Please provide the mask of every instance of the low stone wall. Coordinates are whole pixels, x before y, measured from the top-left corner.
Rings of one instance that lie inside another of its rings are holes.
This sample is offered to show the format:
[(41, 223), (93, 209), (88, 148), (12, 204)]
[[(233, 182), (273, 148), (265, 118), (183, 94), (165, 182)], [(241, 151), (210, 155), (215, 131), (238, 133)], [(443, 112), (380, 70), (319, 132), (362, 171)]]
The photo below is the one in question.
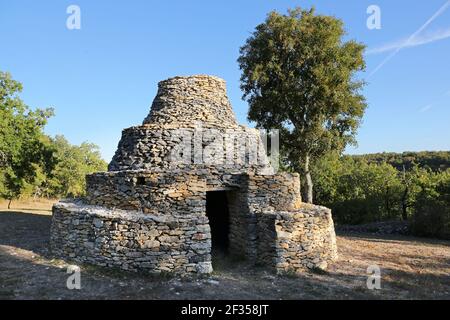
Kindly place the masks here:
[(156, 216), (129, 211), (113, 210), (73, 203), (59, 203), (53, 206), (53, 217), (51, 231), (51, 250), (55, 256), (72, 260), (77, 262), (134, 271), (145, 270), (153, 273), (170, 272), (182, 274), (197, 273), (208, 273), (212, 271), (210, 250), (211, 252), (210, 227), (205, 216), (190, 216), (186, 218), (174, 218), (170, 216)]
[(337, 258), (337, 251), (335, 231), (330, 209), (324, 207), (302, 204), (301, 208), (297, 210), (288, 212), (264, 212), (258, 216), (258, 264), (269, 265), (278, 272), (276, 273), (293, 272), (301, 272), (307, 269), (326, 269), (328, 264)]
[(244, 176), (242, 183), (242, 189), (247, 191), (248, 204), (250, 211), (256, 214), (263, 211), (275, 210), (276, 211), (289, 211), (298, 209), (301, 205), (300, 183), (299, 174), (293, 173), (280, 172), (280, 173), (272, 175), (262, 175), (252, 174)]

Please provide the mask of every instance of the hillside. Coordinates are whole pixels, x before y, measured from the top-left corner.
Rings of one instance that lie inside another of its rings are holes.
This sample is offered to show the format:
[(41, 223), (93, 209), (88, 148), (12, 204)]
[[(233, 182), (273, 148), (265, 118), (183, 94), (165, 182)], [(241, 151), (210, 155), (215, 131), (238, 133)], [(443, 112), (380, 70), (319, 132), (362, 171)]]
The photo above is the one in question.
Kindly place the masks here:
[(450, 168), (450, 151), (423, 151), (421, 152), (414, 152), (392, 153), (388, 152), (359, 155), (352, 155), (353, 158), (363, 158), (372, 163), (378, 163), (378, 164), (386, 162), (399, 170), (403, 170), (403, 165), (408, 171), (415, 164), (423, 168), (429, 168), (434, 171), (443, 171)]

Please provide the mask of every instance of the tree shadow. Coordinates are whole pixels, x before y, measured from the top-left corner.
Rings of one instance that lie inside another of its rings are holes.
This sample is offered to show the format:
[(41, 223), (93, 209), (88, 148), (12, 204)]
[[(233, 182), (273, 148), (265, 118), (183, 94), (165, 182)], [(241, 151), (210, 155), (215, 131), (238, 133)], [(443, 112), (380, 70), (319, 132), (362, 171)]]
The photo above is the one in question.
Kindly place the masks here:
[(450, 300), (450, 275), (442, 273), (438, 274), (427, 272), (410, 272), (388, 268), (382, 270), (382, 285), (384, 282), (384, 287), (388, 286), (390, 291), (396, 292), (400, 293), (397, 299), (429, 299)]
[(413, 242), (423, 244), (437, 245), (450, 246), (450, 240), (444, 240), (438, 239), (417, 237), (413, 236), (399, 235), (384, 235), (386, 234), (381, 235), (372, 233), (361, 233), (351, 232), (337, 231), (336, 235), (349, 238), (356, 238), (361, 240), (365, 240), (374, 242), (389, 243), (396, 244), (394, 243), (401, 244), (407, 242)]
[[(343, 261), (336, 262), (336, 267), (323, 274), (306, 273), (298, 276), (281, 276), (242, 264), (236, 264), (234, 268), (221, 271), (203, 279), (159, 279), (139, 273), (131, 275), (122, 271), (118, 274), (105, 272), (94, 267), (82, 266), (82, 290), (68, 290), (66, 286), (67, 275), (65, 265), (52, 262), (48, 249), (50, 236), (51, 216), (47, 215), (17, 211), (0, 211), (0, 278), (0, 299), (171, 299), (303, 299), (434, 299), (438, 298), (449, 299), (450, 285), (449, 276), (441, 272), (431, 273), (432, 268), (442, 270), (449, 261), (446, 257), (440, 257), (439, 261), (407, 254), (408, 258), (415, 258), (422, 264), (433, 264), (420, 272), (399, 270), (390, 268), (382, 269), (382, 290), (368, 290), (366, 284), (367, 276), (365, 269), (355, 268)], [(406, 241), (411, 241), (410, 237), (382, 236), (364, 235), (345, 235), (351, 239), (365, 239), (371, 241), (390, 241), (401, 246)], [(448, 244), (442, 241), (413, 238), (413, 241), (435, 244)], [(17, 252), (20, 248), (30, 252)]]
[(49, 253), (48, 247), (49, 247), (51, 221), (52, 217), (53, 216), (49, 215), (20, 211), (0, 211), (0, 245), (11, 246), (32, 251), (44, 256), (48, 257)]

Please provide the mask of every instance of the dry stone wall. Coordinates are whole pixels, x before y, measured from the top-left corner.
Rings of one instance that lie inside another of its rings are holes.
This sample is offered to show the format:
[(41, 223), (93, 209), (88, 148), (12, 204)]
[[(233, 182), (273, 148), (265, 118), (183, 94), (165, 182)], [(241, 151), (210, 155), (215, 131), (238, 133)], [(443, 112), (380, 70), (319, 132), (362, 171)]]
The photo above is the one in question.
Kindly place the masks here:
[(56, 256), (75, 261), (136, 271), (143, 270), (156, 273), (171, 272), (183, 274), (208, 273), (212, 271), (211, 262), (212, 237), (207, 212), (207, 191), (224, 191), (228, 202), (229, 220), (229, 253), (267, 266), (279, 272), (301, 271), (307, 268), (323, 268), (336, 258), (336, 246), (333, 223), (330, 210), (322, 207), (301, 204), (299, 174), (275, 173), (268, 160), (264, 144), (257, 130), (238, 126), (226, 95), (225, 82), (219, 78), (207, 76), (173, 77), (161, 82), (149, 115), (142, 125), (124, 130), (115, 155), (107, 171), (86, 176), (86, 197), (82, 201), (60, 202), (53, 207), (51, 238), (51, 249)]
[(162, 215), (183, 216), (204, 214), (206, 184), (207, 180), (203, 176), (187, 172), (169, 172), (165, 173), (161, 172), (137, 171), (121, 171), (119, 172), (112, 172), (100, 173), (87, 176), (87, 191), (86, 202), (91, 205), (96, 205), (112, 209), (134, 210), (155, 215)]
[(117, 150), (109, 166), (109, 171), (134, 170), (156, 170), (161, 169), (170, 170), (174, 169), (195, 170), (200, 168), (211, 169), (219, 169), (224, 172), (231, 173), (241, 173), (249, 170), (255, 172), (273, 172), (266, 154), (266, 150), (261, 140), (258, 130), (240, 127), (236, 129), (209, 129), (202, 126), (197, 126), (170, 128), (163, 128), (153, 125), (134, 127), (124, 130)]
[(336, 240), (333, 222), (330, 209), (323, 207), (303, 204), (302, 207), (294, 211), (282, 212), (266, 212), (258, 217), (258, 264), (270, 266), (275, 269), (277, 273), (296, 272), (302, 272), (308, 269), (326, 269), (329, 263), (333, 261), (337, 258), (337, 251)]
[(156, 216), (133, 211), (111, 210), (83, 204), (65, 203), (59, 203), (53, 207), (53, 220), (51, 234), (51, 249), (54, 254), (78, 262), (133, 271), (145, 271), (154, 273), (171, 272), (182, 274), (197, 273), (207, 273), (212, 272), (210, 250), (211, 252), (210, 228), (207, 217), (202, 215), (182, 217)]
[(293, 210), (299, 207), (301, 202), (300, 189), (300, 182), (298, 174), (281, 173), (274, 175), (269, 175), (247, 174), (241, 176), (239, 190), (235, 192), (229, 192), (228, 199), (230, 214), (230, 239), (231, 251), (238, 255), (247, 257), (253, 260), (257, 258), (258, 252), (258, 243), (261, 241), (258, 236), (257, 225), (258, 220), (263, 211)]
[(109, 166), (108, 171), (137, 170), (153, 170), (162, 169), (166, 170), (180, 169), (188, 171), (203, 168), (209, 170), (217, 170), (230, 174), (244, 173), (248, 171), (269, 173), (273, 172), (266, 154), (265, 147), (258, 130), (238, 125), (226, 94), (226, 88), (224, 80), (216, 77), (199, 75), (190, 77), (177, 77), (159, 82), (158, 91), (149, 114), (141, 126), (132, 127), (124, 130), (116, 152)]
[(235, 116), (226, 93), (226, 85), (224, 80), (217, 77), (204, 75), (187, 77), (176, 77), (163, 81), (158, 84), (158, 92), (151, 107), (151, 111), (142, 124), (157, 124), (161, 125), (174, 124), (179, 128), (188, 127), (198, 121), (203, 123), (203, 125), (216, 128), (226, 128), (231, 129), (237, 127)]

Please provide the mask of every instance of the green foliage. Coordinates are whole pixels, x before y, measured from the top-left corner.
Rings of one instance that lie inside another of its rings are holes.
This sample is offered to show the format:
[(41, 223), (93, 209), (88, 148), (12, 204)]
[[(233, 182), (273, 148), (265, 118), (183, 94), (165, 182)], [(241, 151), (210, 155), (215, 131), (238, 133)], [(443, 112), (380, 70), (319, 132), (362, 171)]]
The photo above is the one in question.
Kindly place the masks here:
[(418, 195), (415, 204), (415, 213), (413, 216), (411, 223), (412, 232), (417, 235), (422, 236), (429, 236), (447, 239), (450, 239), (450, 170), (447, 170), (446, 172), (438, 176), (433, 180), (422, 186), (422, 190)]
[(51, 160), (53, 151), (45, 141), (45, 137), (43, 133), (43, 128), (47, 122), (47, 119), (53, 115), (53, 109), (47, 109), (43, 110), (39, 109), (33, 111), (28, 108), (18, 96), (22, 89), (22, 85), (11, 78), (10, 74), (6, 73), (0, 72), (0, 145), (1, 171), (3, 185), (0, 189), (2, 192), (1, 196), (11, 200), (20, 196), (27, 185), (35, 183), (37, 175), (37, 168), (40, 167), (49, 172), (54, 164)]
[[(413, 165), (408, 169), (398, 170), (387, 162), (373, 162), (371, 156), (343, 156), (333, 153), (325, 156), (315, 163), (312, 169), (315, 182), (315, 191), (317, 202), (332, 208), (335, 221), (339, 224), (355, 224), (397, 219), (411, 220), (412, 232), (417, 235), (448, 238), (450, 233), (450, 219), (449, 215), (450, 201), (450, 170), (433, 172), (430, 168), (419, 163)], [(429, 157), (427, 161), (433, 160)]]
[(106, 171), (107, 166), (106, 162), (102, 160), (97, 146), (90, 143), (83, 143), (79, 146), (72, 145), (62, 136), (57, 136), (52, 140), (52, 144), (56, 151), (55, 156), (58, 162), (51, 174), (51, 178), (46, 181), (46, 191), (47, 196), (56, 197), (60, 196), (67, 197), (74, 197), (83, 196), (85, 189), (85, 176), (90, 173), (100, 171)]
[(353, 224), (388, 219), (396, 216), (400, 210), (399, 201), (399, 195), (402, 187), (398, 175), (398, 170), (387, 164), (371, 164), (363, 160), (353, 158), (348, 156), (340, 157), (334, 154), (326, 157), (317, 162), (313, 168), (313, 176), (316, 181), (315, 188), (316, 198), (319, 203), (329, 206), (333, 209), (336, 220), (341, 223), (346, 223)]
[(106, 169), (106, 164), (101, 158), (97, 146), (85, 142), (79, 146), (72, 146), (61, 135), (53, 139), (42, 133), (49, 117), (53, 116), (53, 109), (42, 109), (30, 110), (18, 96), (22, 89), (22, 85), (11, 78), (11, 74), (0, 72), (0, 197), (12, 200), (21, 196), (37, 196), (58, 197), (79, 196), (84, 194), (85, 174)]
[(241, 88), (250, 106), (248, 120), (256, 122), (257, 127), (269, 129), (280, 129), (283, 137), (282, 145), (292, 167), (297, 171), (304, 173), (308, 182), (307, 193), (308, 200), (312, 200), (309, 161), (325, 154), (330, 150), (343, 150), (347, 144), (354, 143), (354, 136), (366, 107), (365, 98), (359, 93), (365, 82), (355, 79), (355, 74), (365, 68), (363, 56), (364, 46), (354, 41), (342, 41), (345, 34), (342, 21), (332, 16), (315, 15), (314, 9), (308, 10), (289, 10), (288, 15), (282, 15), (276, 12), (271, 12), (264, 23), (257, 26), (256, 30), (241, 49), (238, 61), (242, 71)]
[(414, 152), (392, 153), (380, 153), (361, 155), (352, 157), (359, 158), (363, 158), (372, 163), (381, 163), (385, 162), (390, 164), (399, 170), (403, 170), (403, 166), (407, 171), (417, 165), (422, 168), (429, 169), (433, 171), (444, 171), (450, 168), (450, 151), (424, 151), (422, 152)]

